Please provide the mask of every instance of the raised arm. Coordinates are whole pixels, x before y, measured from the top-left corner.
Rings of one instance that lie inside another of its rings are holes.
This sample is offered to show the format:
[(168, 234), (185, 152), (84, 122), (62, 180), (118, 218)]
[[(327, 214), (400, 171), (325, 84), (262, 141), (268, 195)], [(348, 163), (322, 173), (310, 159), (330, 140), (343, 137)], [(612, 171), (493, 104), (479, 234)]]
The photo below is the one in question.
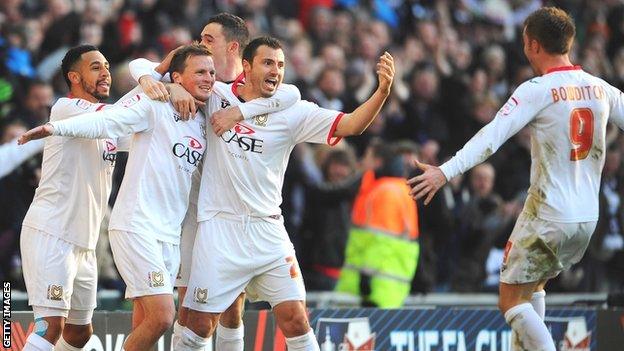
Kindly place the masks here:
[(407, 181), (413, 187), (410, 193), (415, 200), (425, 197), (424, 203), (428, 204), (437, 191), (452, 178), (466, 171), (490, 157), (507, 140), (534, 119), (537, 113), (548, 103), (539, 89), (535, 89), (528, 85), (533, 83), (524, 83), (516, 90), (505, 104), (498, 112), (495, 118), (485, 126), (474, 136), (448, 161), (439, 167), (420, 163), (416, 160), (416, 165), (424, 173)]
[(59, 121), (50, 122), (30, 130), (19, 138), (18, 143), (23, 144), (29, 141), (42, 138), (53, 135), (58, 136), (76, 137), (93, 139), (104, 138), (116, 138), (149, 129), (151, 127), (150, 116), (151, 109), (150, 102), (145, 95), (137, 95), (124, 106), (117, 106), (104, 110), (96, 112), (88, 113), (71, 118)]
[(360, 135), (373, 121), (380, 111), (386, 99), (390, 93), (395, 71), (393, 58), (387, 51), (381, 56), (377, 66), (377, 73), (379, 81), (378, 87), (370, 98), (352, 112), (343, 116), (338, 124), (333, 136), (336, 137), (342, 137), (354, 135)]

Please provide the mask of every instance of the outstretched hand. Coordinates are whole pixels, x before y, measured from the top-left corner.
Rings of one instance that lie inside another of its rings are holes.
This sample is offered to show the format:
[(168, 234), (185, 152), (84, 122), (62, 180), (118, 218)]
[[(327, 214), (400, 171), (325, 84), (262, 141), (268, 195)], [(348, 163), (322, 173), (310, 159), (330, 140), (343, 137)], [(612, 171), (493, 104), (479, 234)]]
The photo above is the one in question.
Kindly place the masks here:
[(53, 135), (54, 128), (51, 124), (47, 123), (45, 124), (31, 129), (18, 138), (18, 145), (22, 145), (30, 141), (44, 138)]
[(232, 106), (227, 108), (214, 112), (210, 120), (213, 130), (217, 136), (221, 136), (225, 132), (229, 130), (235, 126), (237, 122), (243, 121), (243, 116), (238, 106)]
[(425, 197), (424, 204), (428, 205), (435, 194), (439, 189), (447, 183), (447, 180), (443, 172), (438, 167), (422, 163), (417, 160), (414, 160), (415, 166), (423, 172), (421, 175), (411, 178), (407, 182), (411, 187), (410, 194), (415, 201)]

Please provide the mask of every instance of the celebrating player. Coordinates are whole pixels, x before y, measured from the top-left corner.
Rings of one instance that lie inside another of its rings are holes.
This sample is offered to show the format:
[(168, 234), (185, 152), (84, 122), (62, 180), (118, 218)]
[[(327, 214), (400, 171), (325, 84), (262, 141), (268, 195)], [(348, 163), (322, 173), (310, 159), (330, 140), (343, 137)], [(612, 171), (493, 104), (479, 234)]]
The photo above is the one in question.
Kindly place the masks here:
[[(310, 102), (300, 101), (293, 106), (280, 112), (256, 116), (251, 123), (241, 123), (220, 136), (208, 132), (207, 143), (211, 151), (204, 160), (198, 208), (199, 226), (195, 243), (189, 288), (183, 305), (190, 308), (187, 324), (182, 333), (182, 342), (178, 350), (199, 350), (207, 343), (207, 339), (214, 331), (220, 314), (230, 306), (245, 288), (251, 299), (268, 301), (272, 306), (278, 325), (285, 335), (289, 350), (318, 350), (318, 344), (309, 325), (305, 309), (305, 291), (292, 244), (284, 227), (280, 209), (282, 183), (290, 152), (297, 143), (308, 142), (336, 144), (342, 136), (361, 134), (377, 115), (389, 93), (394, 73), (393, 58), (385, 52), (378, 65), (379, 86), (372, 96), (352, 113), (345, 115), (341, 112), (323, 109)], [(271, 97), (280, 85), (284, 72), (284, 55), (279, 42), (273, 38), (261, 37), (250, 42), (243, 52), (243, 65), (246, 80), (244, 86), (233, 85), (227, 100), (233, 105), (259, 97)]]
[[(95, 252), (96, 244), (111, 188), (111, 177), (117, 150), (116, 140), (104, 138), (94, 140), (73, 138), (53, 137), (46, 140), (46, 146), (43, 154), (42, 175), (32, 203), (24, 219), (20, 238), (24, 276), (30, 304), (33, 308), (35, 323), (34, 331), (28, 336), (24, 350), (80, 350), (88, 341), (93, 331), (91, 324), (93, 311), (96, 306), (97, 270)], [(71, 121), (78, 115), (102, 109), (105, 105), (98, 102), (109, 97), (111, 81), (108, 62), (95, 46), (83, 45), (69, 49), (62, 61), (61, 70), (70, 91), (70, 97), (60, 99), (52, 106), (50, 120), (54, 123), (64, 120)]]
[(544, 288), (547, 281), (580, 260), (589, 242), (598, 218), (598, 194), (602, 167), (605, 159), (605, 138), (607, 122), (612, 121), (624, 130), (624, 99), (620, 91), (598, 78), (571, 64), (569, 53), (575, 34), (575, 27), (571, 17), (559, 8), (547, 7), (533, 12), (525, 21), (523, 37), (525, 54), (538, 77), (529, 80), (518, 87), (493, 120), (478, 133), (451, 159), (440, 167), (416, 163), (425, 173), (409, 180), (413, 187), (411, 193), (415, 199), (425, 198), (425, 205), (447, 181), (486, 159), (509, 138), (527, 125), (531, 127), (532, 149), (531, 180), (527, 199), (507, 244), (501, 269), (499, 307), (516, 338), (514, 350), (556, 350), (554, 342), (543, 320), (545, 311)]

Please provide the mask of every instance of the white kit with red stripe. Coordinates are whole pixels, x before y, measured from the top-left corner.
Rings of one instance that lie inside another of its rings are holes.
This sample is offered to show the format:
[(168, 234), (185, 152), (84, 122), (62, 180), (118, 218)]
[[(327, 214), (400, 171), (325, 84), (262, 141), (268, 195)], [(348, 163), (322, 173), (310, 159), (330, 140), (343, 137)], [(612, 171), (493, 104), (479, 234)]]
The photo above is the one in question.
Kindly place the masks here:
[(578, 66), (554, 68), (542, 76), (531, 79), (518, 87), (493, 120), (479, 132), (450, 160), (441, 166), (442, 173), (449, 179), (484, 161), (508, 139), (525, 126), (529, 126), (531, 133), (531, 179), (524, 211), (542, 219), (555, 222), (585, 222), (596, 221), (598, 217), (598, 196), (601, 172), (605, 159), (605, 140), (607, 124), (609, 120), (624, 130), (624, 98), (620, 91), (603, 80), (586, 73)]
[[(117, 151), (117, 143), (115, 138), (92, 139), (54, 137), (45, 138), (41, 178), (32, 203), (22, 225), (40, 230), (50, 235), (55, 236), (83, 248), (95, 249), (96, 244), (111, 188), (111, 178)], [(61, 98), (52, 106), (50, 118), (51, 122), (71, 119), (86, 113), (101, 110), (107, 105), (100, 103), (93, 103), (77, 98)]]
[[(281, 214), (282, 188), (285, 172), (290, 154), (296, 144), (306, 142), (335, 145), (340, 139), (333, 137), (333, 133), (342, 115), (339, 111), (324, 109), (313, 103), (305, 101), (299, 101), (290, 107), (274, 113), (258, 115), (239, 123), (220, 137), (208, 132), (207, 141), (210, 152), (206, 153), (203, 168), (198, 207), (198, 222), (204, 221), (209, 219), (219, 212), (257, 217), (277, 216)], [(238, 82), (234, 82), (225, 89), (220, 89), (220, 85), (215, 84), (215, 93), (223, 97), (216, 107), (212, 103), (209, 108), (215, 109), (242, 104), (237, 92)]]

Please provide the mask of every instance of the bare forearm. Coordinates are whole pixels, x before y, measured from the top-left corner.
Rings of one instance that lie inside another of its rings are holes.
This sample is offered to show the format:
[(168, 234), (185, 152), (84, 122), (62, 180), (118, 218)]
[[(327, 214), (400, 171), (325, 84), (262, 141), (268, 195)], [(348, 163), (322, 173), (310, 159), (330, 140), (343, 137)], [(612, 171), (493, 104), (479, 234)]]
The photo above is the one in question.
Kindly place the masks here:
[(379, 89), (377, 89), (370, 98), (361, 105), (353, 112), (344, 116), (340, 121), (334, 135), (336, 137), (342, 137), (362, 134), (369, 126), (379, 113), (389, 94), (388, 92), (383, 92)]

